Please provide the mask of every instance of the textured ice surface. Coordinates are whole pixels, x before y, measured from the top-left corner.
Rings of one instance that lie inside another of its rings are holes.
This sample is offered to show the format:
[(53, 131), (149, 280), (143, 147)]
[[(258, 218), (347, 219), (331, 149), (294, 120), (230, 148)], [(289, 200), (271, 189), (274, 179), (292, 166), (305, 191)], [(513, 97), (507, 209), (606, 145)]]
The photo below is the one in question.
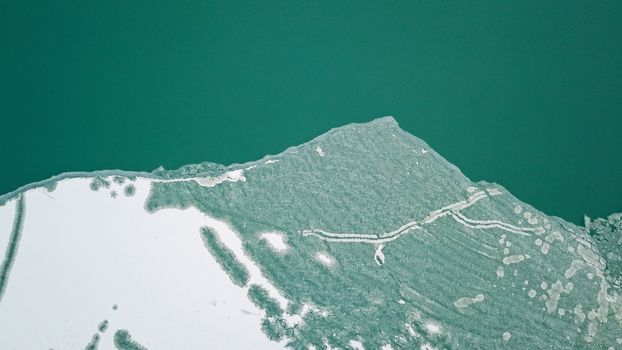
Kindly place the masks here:
[(543, 213), (517, 199), (497, 184), (471, 181), (424, 142), (401, 130), (393, 118), (382, 118), (366, 124), (354, 124), (335, 129), (307, 143), (252, 163), (227, 166), (205, 163), (149, 173), (114, 171), (64, 174), (0, 197), (0, 252), (4, 254), (0, 295), (0, 349), (146, 348), (157, 349), (471, 349), (622, 348), (622, 216), (616, 213), (605, 219), (588, 219), (584, 228)]

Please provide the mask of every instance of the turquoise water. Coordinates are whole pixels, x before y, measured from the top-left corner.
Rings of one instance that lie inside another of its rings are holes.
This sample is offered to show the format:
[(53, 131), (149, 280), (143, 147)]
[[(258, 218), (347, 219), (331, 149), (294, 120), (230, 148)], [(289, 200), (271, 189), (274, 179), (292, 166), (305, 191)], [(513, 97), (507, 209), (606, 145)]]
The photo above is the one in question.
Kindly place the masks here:
[(3, 135), (0, 139), (0, 194), (62, 172), (113, 169), (149, 171), (161, 165), (169, 169), (205, 160), (225, 164), (250, 161), (304, 142), (336, 126), (393, 114), (402, 128), (423, 139), (472, 179), (499, 182), (522, 200), (550, 213), (580, 224), (584, 214), (603, 217), (622, 208), (622, 117), (622, 40), (622, 6), (618, 3), (581, 3), (525, 1), (518, 4), (485, 3), (425, 4), (320, 1), (311, 3), (186, 1), (182, 3), (146, 2), (51, 2), (24, 1), (0, 4), (0, 38), (4, 48), (0, 53), (0, 107)]

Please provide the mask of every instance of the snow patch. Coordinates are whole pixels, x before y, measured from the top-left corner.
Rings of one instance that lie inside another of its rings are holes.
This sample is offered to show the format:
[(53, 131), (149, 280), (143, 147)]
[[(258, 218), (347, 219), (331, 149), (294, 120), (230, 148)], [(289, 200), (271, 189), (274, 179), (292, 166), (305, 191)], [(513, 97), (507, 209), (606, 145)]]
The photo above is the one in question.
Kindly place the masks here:
[(265, 232), (260, 235), (261, 239), (265, 240), (269, 247), (274, 251), (278, 253), (284, 253), (290, 248), (285, 241), (284, 234), (279, 232)]

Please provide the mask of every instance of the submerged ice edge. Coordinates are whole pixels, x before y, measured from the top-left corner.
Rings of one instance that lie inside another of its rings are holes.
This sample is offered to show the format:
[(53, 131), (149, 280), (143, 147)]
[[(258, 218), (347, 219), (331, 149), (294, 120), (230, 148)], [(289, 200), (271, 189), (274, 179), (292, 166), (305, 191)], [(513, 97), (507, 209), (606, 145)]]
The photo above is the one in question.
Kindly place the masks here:
[[(0, 206), (22, 193), (34, 188), (45, 187), (66, 179), (110, 176), (141, 177), (149, 179), (169, 180), (164, 177), (156, 174), (157, 169), (152, 171), (140, 171), (113, 169), (109, 170), (81, 171), (75, 171), (63, 172), (46, 179), (26, 184), (10, 192), (0, 195)], [(272, 155), (268, 154), (257, 160), (241, 163), (233, 163), (229, 165), (214, 163), (216, 165), (223, 166), (222, 173), (239, 170), (256, 166), (262, 164), (269, 164), (278, 161), (279, 158), (292, 152), (308, 144), (312, 144), (332, 135), (334, 133), (352, 126), (372, 126), (378, 124), (391, 124), (399, 127), (397, 121), (391, 116), (384, 116), (372, 120), (368, 122), (358, 123), (352, 123), (333, 128), (318, 136), (298, 145), (289, 147), (277, 154)], [(202, 174), (198, 174), (188, 177), (178, 176), (173, 179), (188, 179), (199, 176)], [(402, 130), (403, 132), (408, 134), (412, 137), (417, 137)], [(422, 140), (418, 139), (421, 143), (426, 143)], [(182, 169), (185, 165), (177, 169)]]
[(2, 264), (0, 267), (0, 302), (1, 302), (8, 283), (12, 266), (13, 266), (19, 245), (20, 237), (23, 230), (25, 211), (25, 200), (23, 195), (19, 195), (15, 209), (13, 226), (12, 229)]
[[(223, 166), (219, 171), (221, 176), (232, 172), (249, 170), (263, 164), (270, 164), (278, 162), (288, 154), (294, 153), (308, 145), (313, 145), (334, 134), (352, 127), (371, 127), (377, 125), (389, 125), (394, 127), (408, 138), (412, 139), (421, 144), (441, 161), (473, 183), (482, 186), (494, 186), (505, 192), (510, 193), (504, 186), (498, 183), (481, 180), (476, 182), (471, 180), (455, 165), (436, 152), (425, 141), (410, 133), (400, 128), (398, 123), (393, 116), (388, 115), (373, 119), (367, 122), (355, 122), (333, 128), (309, 140), (298, 145), (288, 147), (279, 153), (275, 154), (266, 154), (262, 158), (242, 163), (233, 163), (229, 165), (208, 162), (187, 164), (168, 172), (174, 174), (187, 166), (209, 163), (218, 166)], [(48, 188), (55, 187), (58, 182), (69, 179), (120, 176), (131, 178), (136, 177), (154, 180), (171, 181), (187, 181), (202, 178), (208, 182), (213, 180), (215, 176), (208, 176), (207, 172), (193, 174), (192, 176), (178, 176), (166, 177), (157, 173), (163, 167), (159, 167), (151, 171), (142, 171), (115, 169), (87, 171), (73, 171), (63, 172), (46, 179), (26, 184), (10, 192), (0, 195), (0, 207), (24, 193), (34, 188)], [(559, 220), (566, 225), (585, 229), (585, 225), (579, 226), (561, 217), (545, 213), (550, 218)], [(196, 182), (203, 185), (200, 180)], [(617, 214), (617, 211), (609, 215)]]

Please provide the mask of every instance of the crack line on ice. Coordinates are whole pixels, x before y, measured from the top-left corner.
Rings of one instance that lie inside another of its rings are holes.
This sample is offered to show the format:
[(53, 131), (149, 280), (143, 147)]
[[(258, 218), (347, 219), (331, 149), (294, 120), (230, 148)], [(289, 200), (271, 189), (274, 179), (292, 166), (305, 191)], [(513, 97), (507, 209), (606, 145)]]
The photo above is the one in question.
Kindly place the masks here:
[(481, 199), (502, 194), (497, 191), (489, 191), (488, 195), (482, 190), (471, 195), (468, 199), (450, 204), (439, 209), (432, 211), (421, 221), (412, 221), (405, 224), (395, 230), (389, 232), (378, 234), (340, 233), (330, 232), (320, 229), (309, 229), (298, 232), (305, 236), (315, 236), (320, 239), (332, 242), (345, 243), (358, 243), (383, 244), (395, 240), (404, 234), (412, 230), (421, 229), (421, 225), (432, 223), (442, 217), (449, 215), (459, 223), (467, 227), (484, 229), (495, 227), (510, 232), (526, 236), (530, 236), (530, 232), (537, 232), (543, 229), (540, 227), (519, 227), (497, 220), (478, 220), (467, 218), (460, 211), (471, 206)]

